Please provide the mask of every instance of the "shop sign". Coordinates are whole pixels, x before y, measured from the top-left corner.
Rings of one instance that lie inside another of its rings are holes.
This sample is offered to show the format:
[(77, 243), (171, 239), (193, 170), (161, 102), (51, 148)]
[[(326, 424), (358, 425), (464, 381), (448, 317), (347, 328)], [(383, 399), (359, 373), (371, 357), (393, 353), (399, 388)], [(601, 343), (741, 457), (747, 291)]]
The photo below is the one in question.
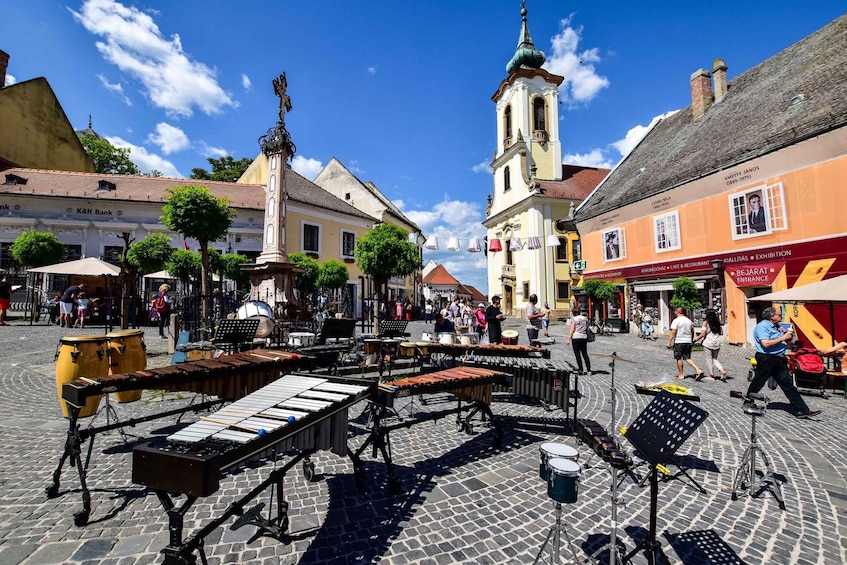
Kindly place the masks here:
[(738, 287), (765, 286), (771, 286), (774, 281), (785, 265), (785, 262), (771, 262), (748, 265), (734, 266), (725, 269), (726, 274), (729, 275)]

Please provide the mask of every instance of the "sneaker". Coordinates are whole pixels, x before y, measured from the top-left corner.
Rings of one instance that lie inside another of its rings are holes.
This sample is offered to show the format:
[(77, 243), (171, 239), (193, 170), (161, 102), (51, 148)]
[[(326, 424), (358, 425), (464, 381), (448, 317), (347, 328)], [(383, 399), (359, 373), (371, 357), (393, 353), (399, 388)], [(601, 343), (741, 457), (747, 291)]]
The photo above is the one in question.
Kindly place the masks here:
[(168, 339), (167, 336), (161, 335), (160, 334), (160, 339)]
[(804, 411), (799, 411), (794, 415), (799, 419), (809, 419), (821, 414), (821, 410), (806, 410)]

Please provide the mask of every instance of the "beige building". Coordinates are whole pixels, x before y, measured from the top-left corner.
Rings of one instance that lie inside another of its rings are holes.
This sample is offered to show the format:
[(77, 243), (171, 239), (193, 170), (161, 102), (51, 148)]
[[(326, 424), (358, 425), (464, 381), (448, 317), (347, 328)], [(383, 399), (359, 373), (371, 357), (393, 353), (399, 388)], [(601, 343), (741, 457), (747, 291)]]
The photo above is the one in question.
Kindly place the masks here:
[(508, 74), (492, 97), (496, 107), (497, 149), (492, 162), (494, 189), (489, 198), (484, 225), (487, 229), (488, 253), (488, 293), (502, 295), (502, 309), (508, 314), (520, 315), (531, 294), (537, 294), (540, 304), (549, 303), (554, 317), (568, 314), (573, 296), (573, 285), (579, 282), (578, 261), (582, 259), (580, 245), (573, 222), (569, 221), (575, 206), (585, 199), (607, 174), (609, 170), (562, 164), (558, 109), (558, 87), (564, 79), (541, 68), (545, 55), (535, 48), (529, 33), (524, 9), (519, 46), (506, 68)]

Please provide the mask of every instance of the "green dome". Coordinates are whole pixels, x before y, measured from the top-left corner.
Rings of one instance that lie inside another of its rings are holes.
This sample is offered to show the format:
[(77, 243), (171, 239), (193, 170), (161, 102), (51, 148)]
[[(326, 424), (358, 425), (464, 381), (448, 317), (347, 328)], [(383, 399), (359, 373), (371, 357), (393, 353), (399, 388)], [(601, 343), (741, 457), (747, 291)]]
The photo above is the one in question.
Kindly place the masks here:
[(527, 11), (525, 7), (521, 9), (522, 21), (522, 25), (518, 45), (515, 53), (505, 68), (509, 74), (518, 69), (522, 68), (535, 70), (540, 68), (546, 60), (544, 53), (536, 49), (530, 35), (527, 24)]

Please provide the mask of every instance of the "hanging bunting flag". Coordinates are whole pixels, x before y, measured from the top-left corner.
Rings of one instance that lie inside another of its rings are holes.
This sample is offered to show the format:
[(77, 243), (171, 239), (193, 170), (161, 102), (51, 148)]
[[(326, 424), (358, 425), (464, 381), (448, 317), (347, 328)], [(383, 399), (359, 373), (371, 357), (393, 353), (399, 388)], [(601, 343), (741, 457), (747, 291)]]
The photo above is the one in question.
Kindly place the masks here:
[(518, 251), (522, 250), (522, 244), (520, 238), (511, 238), (509, 247), (510, 251)]
[(554, 234), (551, 234), (547, 236), (547, 247), (557, 247), (560, 245), (560, 241), (559, 237)]
[(502, 245), (500, 239), (495, 238), (490, 241), (489, 247), (489, 251), (492, 252), (497, 252), (502, 251)]
[(527, 245), (527, 249), (532, 250), (536, 250), (541, 248), (540, 240), (537, 236), (533, 236), (528, 238)]
[(481, 241), (477, 238), (472, 238), (469, 243), (467, 250), (469, 252), (475, 253), (481, 251)]
[(447, 246), (447, 250), (450, 251), (459, 251), (460, 247), (458, 238), (454, 237), (450, 237), (448, 240)]
[(431, 250), (439, 250), (438, 240), (437, 236), (431, 234), (427, 239), (424, 245), (425, 248)]

